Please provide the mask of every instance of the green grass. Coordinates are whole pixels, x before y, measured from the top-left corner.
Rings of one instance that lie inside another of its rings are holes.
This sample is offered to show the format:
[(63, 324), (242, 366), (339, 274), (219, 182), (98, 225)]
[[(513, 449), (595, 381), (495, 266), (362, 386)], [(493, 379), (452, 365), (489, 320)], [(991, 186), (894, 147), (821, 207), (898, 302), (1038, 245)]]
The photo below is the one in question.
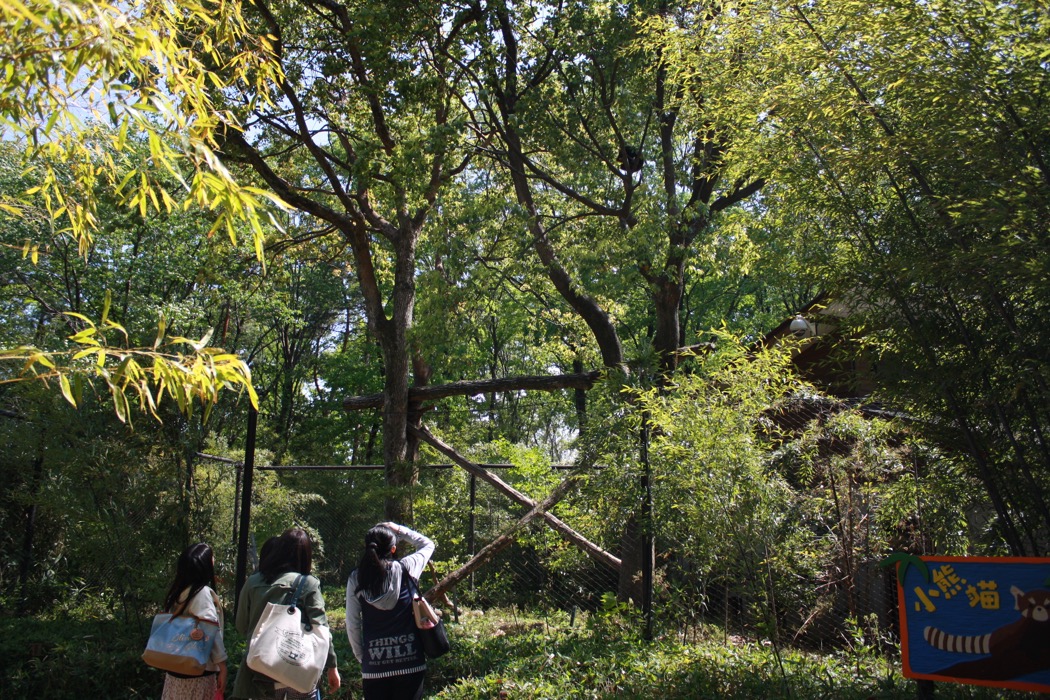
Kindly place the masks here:
[[(916, 684), (900, 676), (898, 660), (875, 653), (870, 646), (856, 645), (857, 652), (813, 653), (778, 649), (758, 639), (727, 637), (717, 627), (690, 631), (688, 642), (672, 631), (647, 642), (639, 637), (640, 625), (621, 610), (579, 617), (572, 625), (567, 614), (537, 615), (514, 610), (461, 611), (459, 622), (447, 621), (453, 652), (429, 664), (426, 698), (449, 700), (485, 698), (573, 700), (732, 699), (914, 699), (918, 696)], [(0, 617), (0, 698), (122, 698), (158, 698), (162, 682), (161, 674), (146, 667), (139, 659), (150, 622), (129, 626), (89, 605), (76, 610), (63, 610), (48, 618)], [(329, 610), (344, 686), (338, 694), (326, 694), (326, 698), (361, 698), (359, 670), (346, 641), (343, 609)], [(1036, 695), (941, 683), (935, 692), (938, 700), (964, 698), (1032, 698)], [(232, 660), (240, 660), (244, 640), (228, 625), (225, 641)]]
[[(917, 698), (917, 684), (900, 676), (898, 662), (871, 652), (816, 654), (793, 650), (777, 650), (767, 643), (735, 637), (727, 638), (717, 629), (704, 630), (684, 641), (676, 634), (665, 635), (647, 643), (635, 632), (641, 627), (618, 616), (594, 616), (571, 628), (563, 617), (542, 618), (491, 612), (466, 616), (449, 630), (454, 646), (450, 655), (431, 664), (427, 697), (448, 700), (494, 698), (570, 700), (735, 699), (798, 699), (823, 698), (838, 700), (881, 698)], [(1026, 694), (950, 684), (938, 685), (936, 698), (1023, 698)]]

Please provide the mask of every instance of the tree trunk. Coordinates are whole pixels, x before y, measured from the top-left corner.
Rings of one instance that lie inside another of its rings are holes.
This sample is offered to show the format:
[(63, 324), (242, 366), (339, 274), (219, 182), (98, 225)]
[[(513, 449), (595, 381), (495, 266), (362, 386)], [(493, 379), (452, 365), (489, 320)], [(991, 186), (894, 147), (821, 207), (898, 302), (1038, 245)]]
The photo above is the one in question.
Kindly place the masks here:
[(385, 514), (389, 521), (409, 524), (413, 523), (412, 490), (418, 480), (418, 471), (409, 448), (409, 382), (411, 361), (408, 334), (413, 322), (415, 295), (415, 231), (402, 231), (398, 241), (391, 318), (381, 320), (381, 348), (385, 367), (383, 433), (383, 453), (385, 469), (385, 481), (388, 491), (385, 502)]
[(32, 474), (30, 486), (30, 503), (25, 510), (23, 549), (22, 559), (19, 572), (20, 599), (19, 608), (22, 613), (26, 612), (28, 600), (27, 596), (29, 579), (33, 568), (36, 521), (38, 513), (38, 506), (36, 502), (39, 495), (43, 479), (43, 472), (45, 452), (44, 437), (46, 432), (41, 426), (37, 454), (33, 461)]
[(654, 557), (654, 551), (645, 547), (646, 540), (640, 515), (640, 511), (635, 511), (629, 516), (621, 537), (620, 553), (622, 562), (619, 572), (617, 599), (622, 602), (631, 602), (635, 605), (640, 607), (645, 599), (644, 576), (646, 556)]
[(655, 320), (655, 330), (653, 342), (660, 364), (658, 369), (661, 374), (669, 374), (676, 369), (679, 357), (677, 351), (680, 345), (680, 326), (679, 311), (684, 291), (684, 261), (668, 260), (664, 273), (650, 284), (650, 290)]

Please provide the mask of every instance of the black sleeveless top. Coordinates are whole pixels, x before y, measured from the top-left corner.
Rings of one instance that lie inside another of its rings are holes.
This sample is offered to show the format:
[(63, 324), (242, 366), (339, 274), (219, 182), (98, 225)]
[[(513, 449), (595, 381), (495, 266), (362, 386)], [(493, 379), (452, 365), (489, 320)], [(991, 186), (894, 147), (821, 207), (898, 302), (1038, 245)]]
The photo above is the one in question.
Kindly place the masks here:
[(363, 634), (362, 677), (366, 679), (384, 678), (405, 675), (422, 671), (426, 668), (424, 655), (416, 634), (416, 628), (413, 614), (411, 589), (408, 585), (408, 574), (403, 567), (398, 600), (391, 610), (383, 610), (375, 607), (362, 598), (362, 622)]

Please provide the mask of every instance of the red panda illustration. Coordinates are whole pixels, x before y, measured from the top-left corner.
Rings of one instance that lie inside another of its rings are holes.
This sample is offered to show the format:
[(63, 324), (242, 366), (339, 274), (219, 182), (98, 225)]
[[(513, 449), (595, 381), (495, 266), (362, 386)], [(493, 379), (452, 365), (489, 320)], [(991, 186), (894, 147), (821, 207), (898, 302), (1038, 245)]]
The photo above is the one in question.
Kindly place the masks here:
[(935, 648), (950, 652), (987, 655), (979, 659), (957, 663), (934, 673), (938, 675), (983, 680), (1005, 680), (1050, 668), (1050, 590), (1039, 589), (1025, 593), (1014, 585), (1010, 591), (1015, 601), (1015, 608), (1021, 612), (1020, 619), (982, 635), (970, 636), (950, 634), (932, 627), (926, 627), (923, 633), (924, 639)]

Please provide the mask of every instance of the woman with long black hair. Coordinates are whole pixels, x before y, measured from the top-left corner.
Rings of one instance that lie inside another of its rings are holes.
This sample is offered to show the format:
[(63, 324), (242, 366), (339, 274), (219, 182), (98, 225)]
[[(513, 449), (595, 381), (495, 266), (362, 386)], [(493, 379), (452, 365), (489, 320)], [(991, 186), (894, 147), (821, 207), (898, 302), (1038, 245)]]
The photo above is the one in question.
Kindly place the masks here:
[(194, 616), (213, 623), (218, 626), (209, 661), (203, 676), (185, 677), (169, 672), (165, 674), (165, 681), (162, 693), (162, 700), (214, 700), (217, 689), (224, 690), (227, 679), (227, 658), (223, 638), (223, 608), (215, 590), (214, 555), (211, 547), (204, 543), (197, 543), (186, 548), (179, 557), (176, 566), (176, 574), (164, 600), (164, 610), (169, 613)]
[[(418, 580), (435, 549), (434, 541), (405, 526), (387, 522), (374, 527), (365, 534), (364, 550), (358, 566), (349, 576), (346, 594), (346, 627), (351, 647), (362, 668), (364, 700), (419, 700), (422, 696), (426, 665), (422, 649), (417, 637), (412, 608), (412, 595), (408, 577)], [(414, 547), (413, 552), (399, 561), (396, 557), (398, 541), (405, 541)]]

